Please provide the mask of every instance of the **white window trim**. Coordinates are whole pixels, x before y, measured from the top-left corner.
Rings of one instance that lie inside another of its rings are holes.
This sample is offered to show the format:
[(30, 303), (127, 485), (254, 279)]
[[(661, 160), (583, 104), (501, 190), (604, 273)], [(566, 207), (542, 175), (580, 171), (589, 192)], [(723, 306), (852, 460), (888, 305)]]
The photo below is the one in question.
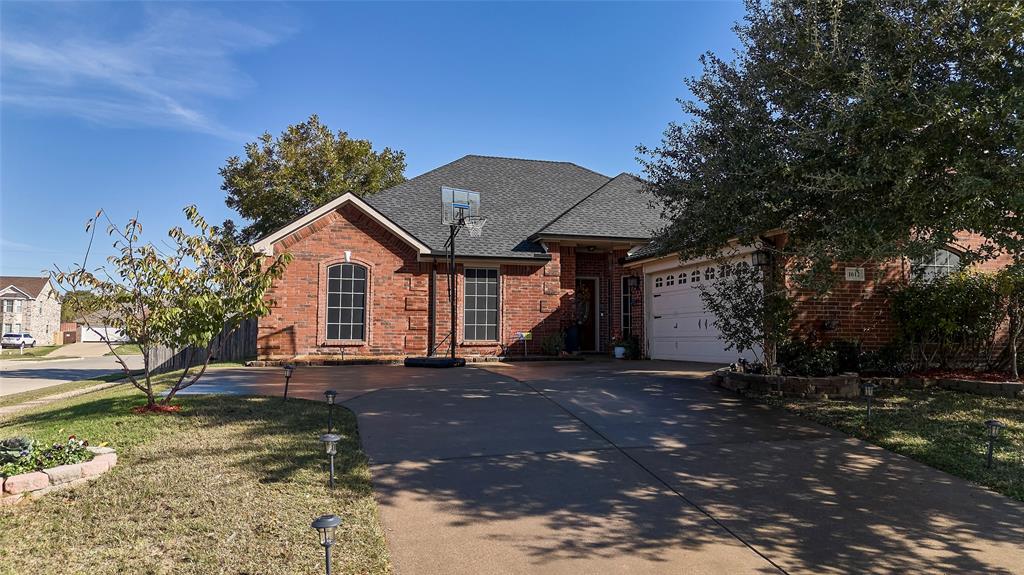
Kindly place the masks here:
[[(502, 275), (499, 267), (489, 266), (472, 266), (464, 265), (462, 276), (462, 316), (459, 323), (463, 342), (471, 344), (489, 343), (500, 342), (502, 337), (501, 324), (502, 326), (502, 313), (501, 313), (503, 301), (502, 286)], [(476, 270), (494, 270), (496, 274), (496, 310), (495, 339), (470, 339), (466, 337), (466, 313), (467, 309), (466, 302), (467, 295), (466, 291), (466, 272), (471, 269)]]

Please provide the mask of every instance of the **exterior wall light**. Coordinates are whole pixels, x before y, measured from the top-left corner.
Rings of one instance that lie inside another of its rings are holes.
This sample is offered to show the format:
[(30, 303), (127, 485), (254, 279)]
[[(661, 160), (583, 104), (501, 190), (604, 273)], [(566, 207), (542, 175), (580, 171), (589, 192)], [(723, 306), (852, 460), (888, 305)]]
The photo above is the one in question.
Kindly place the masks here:
[(339, 434), (328, 433), (320, 436), (320, 441), (324, 443), (326, 454), (329, 456), (330, 462), (329, 488), (334, 488), (334, 475), (335, 469), (334, 460), (337, 453), (337, 443), (341, 438)]
[(334, 390), (328, 390), (324, 392), (328, 407), (328, 427), (327, 432), (330, 434), (333, 430), (333, 413), (337, 392)]
[(295, 368), (293, 364), (287, 364), (282, 367), (285, 371), (285, 377), (284, 400), (286, 401), (287, 399), (289, 384)]
[(335, 530), (341, 525), (341, 519), (337, 515), (332, 514), (328, 515), (322, 515), (312, 522), (311, 527), (315, 529), (319, 534), (320, 544), (325, 548), (325, 562), (327, 575), (331, 575), (331, 556), (330, 551), (335, 539)]
[(994, 443), (997, 438), (1002, 428), (1007, 427), (1001, 422), (995, 419), (991, 419), (984, 422), (987, 428), (988, 434), (987, 461), (986, 467), (991, 468), (993, 463), (993, 455)]
[(751, 262), (754, 267), (767, 267), (771, 265), (771, 254), (763, 250), (757, 250), (752, 253), (751, 258)]

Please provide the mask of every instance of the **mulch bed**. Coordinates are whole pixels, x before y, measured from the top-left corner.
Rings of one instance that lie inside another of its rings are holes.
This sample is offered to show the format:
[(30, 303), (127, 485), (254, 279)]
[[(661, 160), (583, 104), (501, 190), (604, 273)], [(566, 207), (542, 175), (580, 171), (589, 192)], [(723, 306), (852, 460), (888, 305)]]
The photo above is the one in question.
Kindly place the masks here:
[(1009, 373), (992, 371), (984, 372), (970, 371), (972, 370), (940, 369), (936, 368), (927, 370), (912, 372), (908, 377), (935, 379), (951, 379), (968, 380), (992, 382), (1002, 382), (1013, 381)]

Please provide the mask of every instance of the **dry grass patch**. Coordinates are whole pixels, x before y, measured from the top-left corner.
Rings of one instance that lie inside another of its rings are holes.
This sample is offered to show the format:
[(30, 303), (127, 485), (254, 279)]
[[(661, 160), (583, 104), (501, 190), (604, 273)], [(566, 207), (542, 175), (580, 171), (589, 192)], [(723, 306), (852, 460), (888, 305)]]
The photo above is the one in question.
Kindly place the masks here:
[(323, 450), (316, 437), (324, 431), (324, 405), (300, 400), (207, 396), (182, 398), (180, 414), (134, 415), (129, 408), (141, 401), (136, 391), (120, 388), (74, 399), (14, 417), (4, 425), (4, 435), (29, 434), (47, 442), (72, 433), (96, 443), (106, 441), (119, 450), (120, 464), (95, 482), (70, 491), (54, 493), (35, 502), (0, 511), (0, 573), (50, 573), (59, 562), (61, 573), (104, 574), (141, 573), (209, 574), (218, 573), (322, 573), (322, 551), (309, 524), (318, 514), (333, 512), (344, 518), (334, 551), (336, 573), (390, 573), (390, 567), (371, 489), (369, 470), (359, 447), (354, 415), (342, 408), (335, 413), (343, 437), (337, 458), (338, 486), (333, 492), (326, 487)]

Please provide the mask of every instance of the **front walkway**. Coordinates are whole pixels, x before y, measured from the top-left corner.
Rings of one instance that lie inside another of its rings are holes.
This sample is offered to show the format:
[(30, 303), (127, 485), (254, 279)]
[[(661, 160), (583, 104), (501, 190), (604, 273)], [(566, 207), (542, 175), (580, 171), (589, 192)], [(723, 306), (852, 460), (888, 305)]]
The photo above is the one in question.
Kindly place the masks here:
[[(443, 371), (379, 366), (298, 369), (289, 394), (319, 400), (323, 389), (334, 386), (358, 417), (363, 445), (372, 462), (375, 486), (396, 571), (407, 574), (506, 573), (862, 573), (896, 572), (1019, 573), (1024, 569), (1024, 505), (918, 463), (780, 412), (717, 391), (698, 379), (707, 367), (655, 362), (503, 364)], [(193, 391), (281, 393), (283, 369), (223, 370)]]

